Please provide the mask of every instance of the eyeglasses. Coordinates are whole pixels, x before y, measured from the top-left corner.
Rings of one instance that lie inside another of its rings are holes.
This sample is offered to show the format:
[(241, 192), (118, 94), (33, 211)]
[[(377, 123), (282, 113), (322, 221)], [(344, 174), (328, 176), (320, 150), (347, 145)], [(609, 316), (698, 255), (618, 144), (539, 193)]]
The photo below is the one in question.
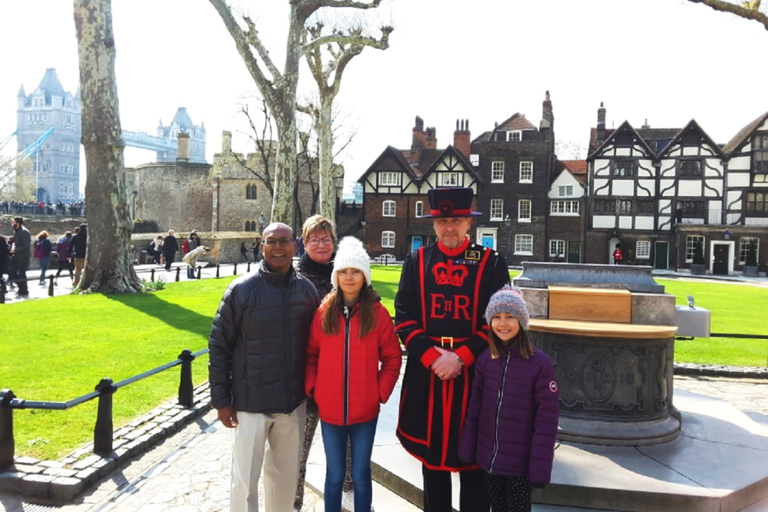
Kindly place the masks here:
[(279, 239), (268, 239), (262, 242), (264, 246), (273, 247), (279, 246), (284, 247), (294, 242), (294, 239), (284, 238)]
[(333, 243), (333, 239), (329, 237), (328, 237), (320, 239), (321, 238), (312, 238), (308, 241), (308, 245), (314, 247), (316, 247), (320, 245), (332, 245)]

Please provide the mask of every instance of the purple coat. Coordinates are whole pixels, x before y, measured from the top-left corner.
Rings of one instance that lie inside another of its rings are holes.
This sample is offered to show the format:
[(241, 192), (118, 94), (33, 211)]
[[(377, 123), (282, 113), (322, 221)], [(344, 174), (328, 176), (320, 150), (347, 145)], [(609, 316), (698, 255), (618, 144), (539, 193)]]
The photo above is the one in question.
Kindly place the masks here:
[(533, 357), (526, 360), (515, 351), (493, 360), (488, 349), (477, 358), (472, 392), (459, 446), (458, 457), (467, 462), (475, 462), (490, 474), (506, 476), (527, 477), (532, 484), (547, 484), (550, 480), (558, 422), (558, 389), (552, 364), (548, 357), (538, 349), (534, 349)]

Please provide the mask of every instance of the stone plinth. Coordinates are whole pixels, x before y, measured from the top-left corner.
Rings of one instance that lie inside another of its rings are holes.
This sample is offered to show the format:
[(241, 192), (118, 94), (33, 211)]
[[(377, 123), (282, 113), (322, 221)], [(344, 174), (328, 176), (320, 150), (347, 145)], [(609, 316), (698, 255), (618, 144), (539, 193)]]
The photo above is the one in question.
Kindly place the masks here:
[(625, 289), (632, 292), (664, 293), (664, 286), (656, 283), (651, 274), (652, 266), (638, 266), (595, 264), (550, 263), (546, 262), (523, 262), (523, 272), (514, 280), (515, 286), (531, 288), (545, 288), (549, 286), (579, 286), (584, 287)]

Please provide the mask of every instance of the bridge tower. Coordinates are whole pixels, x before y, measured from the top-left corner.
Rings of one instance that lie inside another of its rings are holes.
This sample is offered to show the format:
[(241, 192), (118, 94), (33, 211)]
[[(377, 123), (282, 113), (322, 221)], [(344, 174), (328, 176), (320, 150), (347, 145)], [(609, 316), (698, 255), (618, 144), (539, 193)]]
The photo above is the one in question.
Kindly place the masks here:
[(79, 162), (81, 138), (81, 110), (79, 89), (74, 95), (62, 87), (54, 68), (49, 68), (35, 90), (27, 95), (22, 84), (17, 97), (17, 138), (18, 152), (22, 151), (53, 127), (53, 133), (32, 157), (37, 185), (36, 200), (67, 203), (79, 200)]
[(170, 124), (166, 126), (163, 125), (162, 120), (158, 123), (157, 132), (157, 137), (171, 140), (174, 146), (173, 149), (162, 151), (157, 151), (157, 162), (175, 162), (178, 153), (176, 143), (179, 133), (184, 132), (189, 135), (189, 158), (191, 162), (198, 163), (205, 163), (205, 156), (206, 134), (204, 123), (200, 125), (194, 125), (185, 107), (179, 107)]

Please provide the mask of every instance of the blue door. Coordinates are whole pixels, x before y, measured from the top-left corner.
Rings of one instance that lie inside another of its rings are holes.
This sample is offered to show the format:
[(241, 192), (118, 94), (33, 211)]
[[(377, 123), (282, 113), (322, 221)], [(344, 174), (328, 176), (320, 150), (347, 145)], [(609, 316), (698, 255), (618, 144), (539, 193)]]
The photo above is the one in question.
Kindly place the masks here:
[(414, 251), (418, 249), (423, 245), (421, 236), (413, 236), (412, 239), (411, 251)]
[(487, 248), (494, 249), (495, 247), (494, 241), (495, 241), (493, 236), (491, 235), (483, 235), (482, 238), (482, 245)]

